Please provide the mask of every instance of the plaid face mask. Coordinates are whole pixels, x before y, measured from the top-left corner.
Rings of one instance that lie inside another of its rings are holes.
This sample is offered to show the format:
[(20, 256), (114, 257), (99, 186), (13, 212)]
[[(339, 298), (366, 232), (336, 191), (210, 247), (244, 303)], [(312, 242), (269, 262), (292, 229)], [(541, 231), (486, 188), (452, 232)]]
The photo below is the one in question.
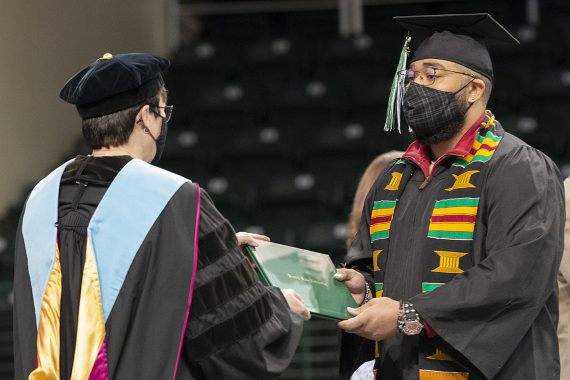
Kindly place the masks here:
[(402, 109), (406, 120), (414, 135), (421, 143), (428, 144), (433, 144), (450, 139), (461, 129), (464, 123), (466, 112), (470, 106), (461, 109), (457, 100), (456, 95), (466, 87), (470, 82), (455, 92), (448, 92), (442, 91), (412, 82), (409, 86), (404, 96)]

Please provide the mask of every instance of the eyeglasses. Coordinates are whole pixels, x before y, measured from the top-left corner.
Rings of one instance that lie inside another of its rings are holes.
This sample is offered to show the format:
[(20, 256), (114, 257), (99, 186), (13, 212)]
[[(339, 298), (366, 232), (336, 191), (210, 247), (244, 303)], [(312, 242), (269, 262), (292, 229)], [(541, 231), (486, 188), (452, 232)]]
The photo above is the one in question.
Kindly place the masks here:
[(442, 75), (437, 75), (437, 71), (442, 71), (465, 75), (475, 79), (475, 76), (467, 73), (450, 70), (439, 68), (429, 67), (425, 67), (418, 71), (409, 69), (403, 70), (398, 73), (399, 75), (404, 77), (404, 85), (407, 86), (412, 82), (418, 81), (420, 84), (430, 86), (428, 85), (433, 85), (436, 79)]
[(169, 121), (171, 118), (173, 111), (173, 106), (171, 105), (167, 106), (158, 106), (155, 108), (161, 109), (162, 107), (165, 111), (165, 116), (161, 115), (160, 112), (159, 112), (152, 108), (149, 109), (158, 116), (165, 119), (165, 122), (169, 122)]

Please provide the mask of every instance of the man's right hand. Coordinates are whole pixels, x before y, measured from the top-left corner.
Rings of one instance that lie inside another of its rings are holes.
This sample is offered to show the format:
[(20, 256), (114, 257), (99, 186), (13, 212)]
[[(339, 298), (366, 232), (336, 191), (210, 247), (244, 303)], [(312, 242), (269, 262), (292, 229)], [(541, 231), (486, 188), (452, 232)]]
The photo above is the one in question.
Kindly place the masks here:
[(340, 268), (334, 276), (334, 279), (343, 282), (347, 287), (349, 291), (352, 295), (356, 303), (360, 305), (364, 300), (366, 288), (366, 281), (364, 277), (361, 273), (357, 271), (352, 269)]

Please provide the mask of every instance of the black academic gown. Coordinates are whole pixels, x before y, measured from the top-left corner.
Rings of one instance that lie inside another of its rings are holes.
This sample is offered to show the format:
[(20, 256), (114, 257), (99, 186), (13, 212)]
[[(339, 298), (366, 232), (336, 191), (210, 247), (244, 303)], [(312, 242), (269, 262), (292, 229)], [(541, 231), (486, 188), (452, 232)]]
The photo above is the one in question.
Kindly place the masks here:
[[(425, 179), (421, 170), (415, 170), (398, 203), (390, 232), (390, 251), (385, 270), (383, 295), (396, 300), (410, 300), (420, 315), (439, 336), (432, 338), (447, 347), (446, 353), (470, 374), (469, 379), (546, 380), (559, 379), (559, 361), (557, 335), (558, 301), (556, 277), (562, 253), (565, 208), (563, 187), (559, 171), (549, 158), (507, 132), (489, 164), (489, 175), (482, 190), (474, 235), (472, 256), (474, 266), (439, 288), (422, 294), (421, 286), (425, 255), (420, 243), (427, 234), (432, 208), (453, 159), (438, 167), (427, 187), (420, 191), (420, 185)], [(418, 379), (418, 339), (427, 339), (423, 331), (421, 336), (404, 336), (400, 333), (382, 343), (383, 351), (381, 379)], [(360, 229), (355, 239), (347, 265), (369, 273), (371, 265), (370, 224), (372, 197), (378, 187), (386, 183), (385, 172), (374, 185), (366, 202)]]
[(374, 342), (366, 339), (354, 334), (348, 333), (340, 330), (338, 334), (339, 344), (339, 372), (341, 380), (350, 380), (351, 376), (363, 363), (374, 359)]
[[(302, 319), (290, 311), (279, 289), (263, 287), (247, 260), (240, 252), (233, 228), (215, 207), (206, 192), (202, 190), (198, 245), (198, 263), (193, 298), (186, 330), (182, 355), (176, 379), (268, 379), (279, 375), (288, 365), (297, 347), (302, 331)], [(181, 187), (168, 203), (158, 220), (151, 229), (133, 261), (106, 326), (107, 351), (109, 359), (109, 379), (154, 379), (161, 371), (160, 367), (170, 365), (173, 358), (160, 347), (160, 338), (171, 326), (165, 326), (163, 331), (145, 331), (145, 323), (154, 320), (168, 319), (167, 311), (152, 307), (153, 290), (145, 287), (145, 279), (169, 276), (169, 268), (177, 264), (169, 262), (167, 252), (175, 247), (179, 229), (186, 226), (182, 219), (192, 215), (188, 200), (194, 184), (187, 183)], [(107, 189), (119, 171), (130, 161), (130, 157), (80, 157), (66, 168), (61, 181), (58, 215), (58, 238), (62, 276), (60, 371), (62, 379), (70, 379), (75, 347), (82, 272), (85, 261), (87, 225)], [(30, 282), (27, 273), (26, 253), (20, 225), (16, 247), (14, 326), (15, 356), (15, 373), (17, 379), (25, 379), (35, 366), (35, 324)], [(146, 307), (150, 307), (152, 313), (140, 314)], [(164, 252), (159, 257), (155, 252)]]

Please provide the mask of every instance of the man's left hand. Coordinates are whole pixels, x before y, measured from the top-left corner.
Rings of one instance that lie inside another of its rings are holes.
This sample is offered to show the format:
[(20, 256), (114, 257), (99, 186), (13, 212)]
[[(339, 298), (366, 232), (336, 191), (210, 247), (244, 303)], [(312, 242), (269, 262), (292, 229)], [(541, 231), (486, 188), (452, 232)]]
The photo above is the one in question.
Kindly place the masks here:
[(382, 297), (378, 298), (374, 298), (364, 305), (356, 309), (348, 308), (349, 313), (355, 317), (340, 322), (336, 325), (341, 329), (347, 332), (356, 334), (369, 340), (380, 341), (397, 334), (398, 328), (397, 322), (399, 313), (400, 302), (387, 297)]

